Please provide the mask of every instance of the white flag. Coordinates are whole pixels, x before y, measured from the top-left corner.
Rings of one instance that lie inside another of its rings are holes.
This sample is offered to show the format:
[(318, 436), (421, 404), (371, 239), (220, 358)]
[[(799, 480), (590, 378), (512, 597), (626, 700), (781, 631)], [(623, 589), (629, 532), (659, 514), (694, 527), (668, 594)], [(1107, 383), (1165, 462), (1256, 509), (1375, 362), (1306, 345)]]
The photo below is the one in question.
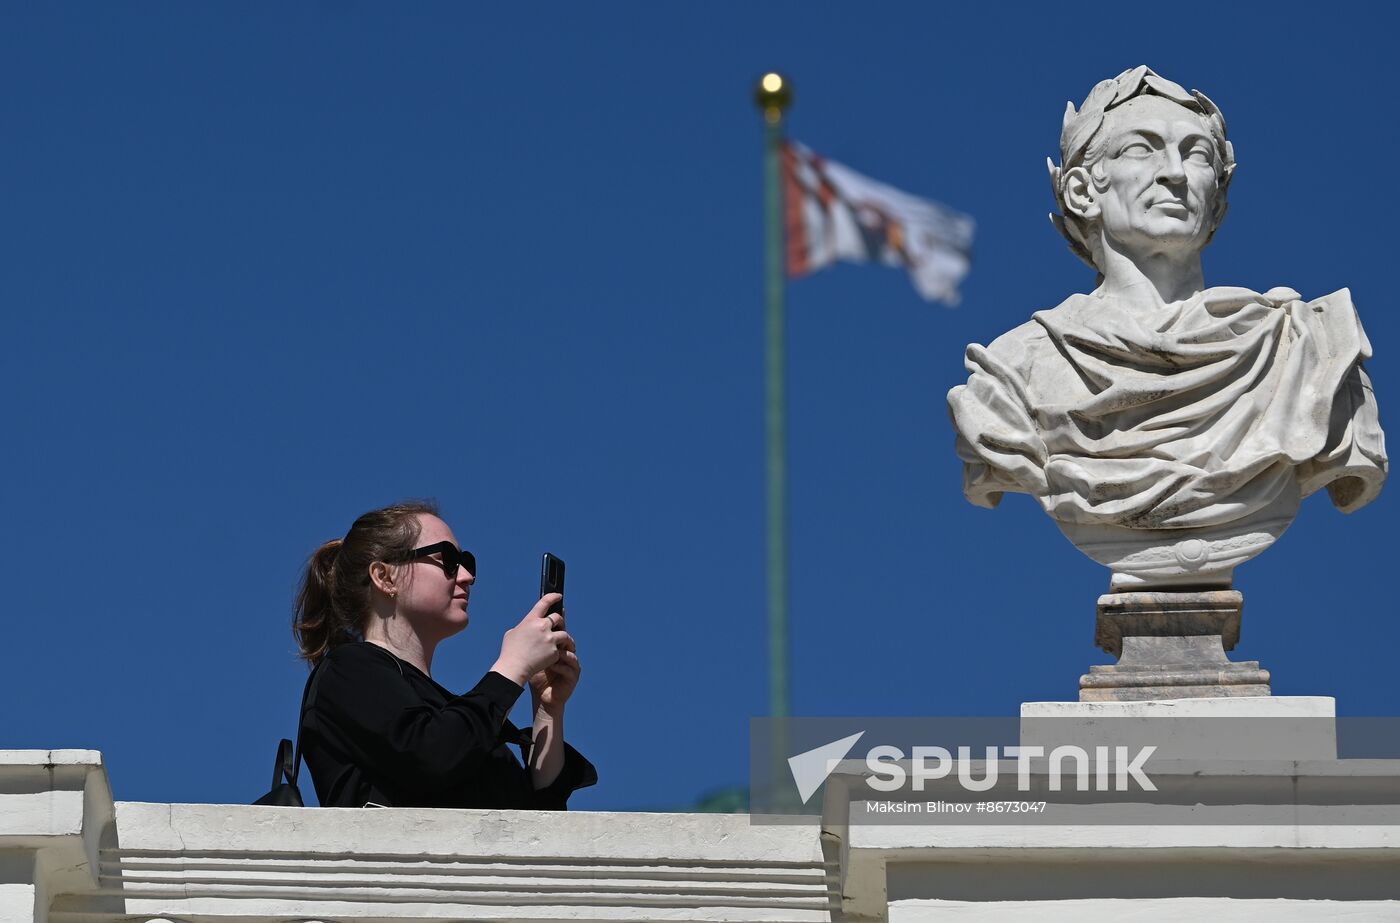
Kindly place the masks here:
[(975, 223), (971, 217), (873, 180), (841, 164), (821, 157), (797, 142), (786, 141), (783, 150), (788, 276), (798, 278), (837, 261), (874, 262), (907, 268), (916, 289), (924, 298), (954, 305), (959, 301), (957, 287), (968, 271)]

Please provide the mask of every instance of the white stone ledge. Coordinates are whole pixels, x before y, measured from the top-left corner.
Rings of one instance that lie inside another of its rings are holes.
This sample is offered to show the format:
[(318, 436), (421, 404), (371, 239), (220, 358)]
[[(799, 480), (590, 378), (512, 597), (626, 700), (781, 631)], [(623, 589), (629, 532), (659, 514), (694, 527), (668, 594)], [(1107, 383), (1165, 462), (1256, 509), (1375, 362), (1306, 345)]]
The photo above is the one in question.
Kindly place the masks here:
[(13, 769), (36, 766), (41, 767), (78, 766), (83, 767), (99, 767), (103, 765), (101, 751), (81, 749), (58, 749), (56, 750), (0, 750), (0, 776)]
[(819, 879), (824, 871), (816, 866), (788, 867), (691, 862), (669, 863), (662, 859), (638, 860), (633, 864), (582, 859), (546, 864), (535, 858), (464, 857), (421, 860), (409, 856), (397, 862), (281, 854), (201, 855), (187, 852), (148, 854), (110, 850), (102, 850), (101, 874), (124, 873), (129, 879), (146, 875), (158, 879), (170, 874), (206, 872), (216, 878), (231, 869), (247, 872), (312, 875), (350, 871), (360, 875), (419, 875), (427, 879), (466, 875), (477, 876), (532, 877), (547, 874), (558, 878), (614, 876), (647, 880), (672, 878), (678, 865), (685, 867), (695, 880), (752, 881), (799, 884)]
[(1336, 719), (1336, 698), (1319, 696), (1238, 696), (1120, 702), (1030, 702), (1021, 704), (1021, 719), (1052, 719), (1070, 721), (1088, 718), (1151, 719), (1157, 724), (1162, 719), (1206, 718), (1219, 719)]
[(294, 853), (354, 857), (391, 856), (484, 856), (532, 861), (586, 857), (593, 861), (669, 858), (677, 861), (801, 868), (821, 864), (821, 852), (813, 829), (750, 825), (748, 815), (505, 811), (453, 809), (381, 809), (287, 808), (234, 805), (160, 804), (117, 802), (116, 815), (121, 851), (174, 851), (182, 853)]
[(0, 793), (0, 846), (9, 847), (48, 845), (47, 841), (54, 837), (82, 835), (84, 820), (84, 792), (79, 791), (52, 791), (32, 793)]
[[(1161, 812), (1138, 824), (930, 825), (844, 824), (754, 826), (746, 815), (379, 809), (316, 809), (112, 802), (99, 754), (89, 750), (16, 752), (0, 769), (0, 861), (3, 919), (29, 919), (23, 907), (49, 907), (46, 923), (386, 923), (405, 920), (449, 921), (805, 923), (926, 919), (1139, 920), (1293, 918), (1300, 905), (1340, 920), (1349, 907), (1365, 919), (1400, 918), (1400, 903), (1372, 902), (1400, 879), (1400, 826), (1364, 823), (1389, 806), (1320, 808), (1319, 822), (1264, 827), (1161, 823)], [(1235, 873), (1258, 884), (1262, 868), (1275, 876), (1251, 891), (1199, 891), (1200, 878)], [(1312, 901), (1242, 899), (1298, 895), (1290, 869), (1317, 881)], [(1122, 805), (1070, 805), (1081, 821), (1102, 810), (1121, 817)], [(1190, 820), (1190, 806), (1145, 806)], [(1338, 901), (1354, 882), (1365, 901)], [(1036, 885), (1008, 895), (1007, 878)], [(1152, 870), (1171, 869), (1173, 893)], [(1101, 874), (1118, 889), (1090, 887)]]
[(1061, 825), (987, 825), (936, 826), (872, 825), (851, 826), (845, 831), (852, 849), (902, 851), (966, 849), (995, 849), (1025, 851), (1050, 850), (1060, 854), (1079, 849), (1120, 854), (1124, 850), (1197, 850), (1304, 849), (1347, 853), (1354, 850), (1394, 850), (1400, 847), (1400, 827), (1347, 824), (1332, 826), (1239, 826), (1086, 824), (1077, 826)]
[(175, 805), (120, 802), (115, 807), (117, 837), (100, 852), (98, 890), (62, 896), (54, 905), (55, 922), (100, 918), (104, 908), (120, 905), (126, 914), (166, 915), (184, 920), (246, 916), (283, 919), (501, 919), (504, 910), (513, 919), (829, 921), (828, 877), (815, 828), (753, 827), (746, 815), (665, 814), (406, 809), (315, 809), (228, 805)]
[(92, 802), (110, 801), (100, 752), (87, 750), (4, 750), (0, 752), (0, 847), (26, 847), (51, 844), (52, 837), (83, 836), (85, 811), (90, 807), (102, 808)]
[(407, 874), (367, 875), (351, 868), (335, 874), (269, 873), (232, 867), (217, 875), (206, 872), (173, 871), (163, 875), (118, 871), (100, 876), (101, 889), (129, 895), (183, 893), (230, 894), (249, 892), (315, 897), (331, 891), (340, 894), (356, 891), (383, 898), (417, 896), (425, 900), (456, 900), (469, 893), (495, 894), (512, 893), (575, 895), (588, 898), (610, 894), (687, 896), (699, 900), (727, 898), (780, 901), (821, 895), (821, 878), (806, 882), (741, 882), (691, 877), (687, 872), (674, 871), (668, 879), (641, 879), (598, 872), (595, 876), (558, 877), (547, 869), (533, 875), (502, 876), (498, 875), (422, 876)]
[(1211, 898), (1178, 898), (1174, 899), (1114, 899), (1096, 900), (967, 902), (917, 899), (890, 901), (888, 923), (934, 923), (951, 920), (960, 923), (1072, 923), (1109, 919), (1118, 923), (1179, 923), (1195, 919), (1215, 923), (1310, 923), (1333, 920), (1357, 923), (1400, 919), (1400, 911), (1395, 903), (1383, 901), (1280, 900), (1250, 900)]
[(672, 921), (686, 923), (830, 923), (832, 916), (826, 909), (771, 908), (762, 906), (698, 907), (681, 900), (672, 905), (616, 905), (604, 907), (555, 904), (544, 902), (484, 904), (373, 903), (353, 901), (221, 900), (191, 898), (176, 905), (164, 900), (127, 899), (124, 908), (115, 913), (110, 905), (77, 902), (61, 897), (52, 908), (49, 923), (142, 923), (154, 919), (168, 919), (175, 923), (302, 923), (348, 921), (359, 923), (392, 923), (403, 920), (442, 921), (530, 921), (534, 923), (578, 923), (582, 921), (637, 923), (644, 921)]

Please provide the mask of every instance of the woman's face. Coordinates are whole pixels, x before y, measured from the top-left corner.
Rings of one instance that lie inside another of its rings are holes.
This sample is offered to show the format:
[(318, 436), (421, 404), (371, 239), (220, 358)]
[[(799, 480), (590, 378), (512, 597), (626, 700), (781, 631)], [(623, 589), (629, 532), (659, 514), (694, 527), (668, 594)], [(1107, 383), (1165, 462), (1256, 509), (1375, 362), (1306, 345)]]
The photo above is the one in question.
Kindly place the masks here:
[[(436, 553), (403, 565), (403, 582), (397, 601), (397, 613), (408, 620), (421, 635), (444, 638), (461, 631), (468, 623), (468, 600), (475, 577), (463, 564), (452, 578), (446, 576), (441, 553)], [(418, 514), (421, 531), (417, 543), (417, 548), (448, 541), (460, 548), (449, 526), (438, 517), (428, 514)]]

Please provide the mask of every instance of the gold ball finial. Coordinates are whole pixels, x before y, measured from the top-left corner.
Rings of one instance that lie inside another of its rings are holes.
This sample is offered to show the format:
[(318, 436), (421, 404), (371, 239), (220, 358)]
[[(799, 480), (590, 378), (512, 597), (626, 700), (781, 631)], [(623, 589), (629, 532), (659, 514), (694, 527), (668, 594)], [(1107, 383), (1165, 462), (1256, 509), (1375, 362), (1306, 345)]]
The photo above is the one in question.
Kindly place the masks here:
[(791, 105), (793, 98), (791, 82), (777, 72), (768, 72), (761, 77), (755, 89), (755, 102), (770, 123), (778, 121), (784, 110)]

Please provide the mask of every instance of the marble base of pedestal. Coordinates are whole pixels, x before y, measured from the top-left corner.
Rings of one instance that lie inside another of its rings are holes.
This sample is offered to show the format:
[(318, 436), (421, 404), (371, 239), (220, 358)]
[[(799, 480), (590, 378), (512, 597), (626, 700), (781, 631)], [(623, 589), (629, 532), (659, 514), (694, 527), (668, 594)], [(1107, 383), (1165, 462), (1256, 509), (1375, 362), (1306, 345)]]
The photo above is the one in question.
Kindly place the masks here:
[(1099, 598), (1095, 641), (1102, 650), (1120, 657), (1115, 665), (1095, 665), (1080, 680), (1080, 702), (1116, 702), (1205, 698), (1271, 696), (1270, 675), (1256, 661), (1232, 662), (1225, 655), (1239, 640), (1243, 595), (1231, 589), (1193, 592), (1138, 592), (1105, 594)]

